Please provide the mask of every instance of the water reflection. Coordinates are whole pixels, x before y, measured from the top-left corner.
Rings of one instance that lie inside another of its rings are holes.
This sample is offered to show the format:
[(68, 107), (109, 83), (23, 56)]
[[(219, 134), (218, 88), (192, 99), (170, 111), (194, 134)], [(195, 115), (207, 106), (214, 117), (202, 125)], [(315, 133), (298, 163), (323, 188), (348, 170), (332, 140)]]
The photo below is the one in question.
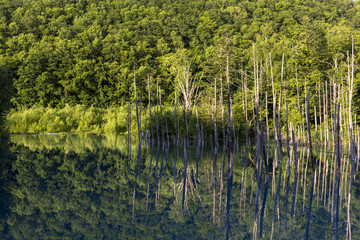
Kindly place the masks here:
[[(325, 238), (330, 239), (333, 235), (332, 215), (336, 174), (335, 155), (325, 147), (320, 147), (317, 151), (318, 167), (312, 173), (309, 149), (292, 144), (289, 152), (284, 148), (282, 172), (280, 177), (280, 160), (276, 149), (267, 149), (265, 168), (261, 172), (261, 165), (255, 165), (255, 147), (240, 146), (239, 151), (234, 151), (228, 162), (227, 153), (223, 153), (221, 148), (213, 152), (205, 146), (202, 152), (195, 146), (189, 148), (187, 167), (184, 176), (183, 153), (174, 147), (168, 148), (161, 145), (143, 146), (139, 156), (137, 140), (133, 139), (131, 151), (128, 150), (127, 136), (99, 136), (77, 135), (51, 136), (39, 135), (13, 135), (8, 145), (2, 144), (1, 153), (2, 158), (1, 173), (1, 196), (0, 239), (37, 239), (41, 238), (90, 239), (224, 239), (228, 233), (230, 239), (279, 238), (279, 231), (282, 239), (304, 239), (307, 225), (309, 228), (309, 239)], [(349, 228), (353, 239), (359, 238), (359, 182), (357, 178), (352, 181), (349, 176), (351, 160), (343, 154), (342, 174), (339, 183), (339, 210), (338, 233), (341, 240), (349, 235)], [(279, 182), (278, 204), (274, 203)], [(352, 195), (349, 194), (349, 184), (352, 184)], [(184, 204), (184, 216), (182, 216), (182, 204)]]
[(55, 135), (33, 134), (27, 134), (23, 135), (15, 134), (11, 136), (11, 142), (25, 146), (32, 150), (53, 149), (60, 149), (66, 152), (73, 151), (77, 153), (80, 153), (88, 151), (96, 151), (100, 149), (106, 149), (117, 150), (123, 154), (127, 154), (129, 146), (131, 147), (131, 152), (136, 155), (138, 148), (138, 142), (137, 138), (133, 137), (131, 139), (131, 144), (128, 145), (128, 135), (85, 135), (87, 134), (79, 135)]

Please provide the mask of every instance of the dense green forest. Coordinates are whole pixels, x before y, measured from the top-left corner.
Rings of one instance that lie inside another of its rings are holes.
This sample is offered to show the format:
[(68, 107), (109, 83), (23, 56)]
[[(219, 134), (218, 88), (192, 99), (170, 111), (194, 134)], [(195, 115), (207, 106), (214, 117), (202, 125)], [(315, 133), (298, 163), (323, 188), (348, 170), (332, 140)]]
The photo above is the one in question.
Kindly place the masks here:
[[(12, 108), (19, 112), (34, 106), (61, 109), (65, 107), (78, 105), (104, 109), (125, 105), (129, 99), (134, 100), (133, 78), (136, 78), (139, 96), (144, 107), (149, 103), (147, 80), (151, 79), (154, 87), (157, 83), (161, 88), (162, 104), (173, 105), (175, 98), (175, 90), (185, 68), (189, 76), (199, 80), (198, 105), (204, 107), (212, 105), (214, 78), (225, 78), (225, 69), (229, 58), (229, 76), (234, 107), (242, 111), (241, 100), (242, 79), (247, 78), (247, 90), (252, 92), (255, 58), (262, 77), (261, 91), (263, 97), (267, 91), (270, 109), (272, 104), (272, 96), (269, 65), (272, 64), (276, 91), (280, 89), (281, 60), (284, 53), (284, 92), (290, 105), (296, 106), (296, 82), (302, 93), (306, 87), (320, 90), (321, 84), (333, 81), (335, 59), (338, 67), (338, 81), (346, 86), (350, 56), (352, 52), (352, 37), (355, 45), (354, 54), (355, 65), (360, 57), (358, 49), (360, 45), (360, 6), (357, 1), (339, 0), (322, 1), (318, 0), (303, 0), (277, 1), (273, 0), (239, 1), (162, 0), (156, 1), (110, 0), (0, 0), (0, 97), (2, 118), (7, 107), (4, 103), (9, 98)], [(354, 108), (359, 101), (356, 85), (358, 78), (355, 67)], [(315, 90), (311, 101), (317, 102)], [(182, 95), (178, 93), (177, 98), (182, 101)], [(252, 111), (250, 99), (248, 112)]]

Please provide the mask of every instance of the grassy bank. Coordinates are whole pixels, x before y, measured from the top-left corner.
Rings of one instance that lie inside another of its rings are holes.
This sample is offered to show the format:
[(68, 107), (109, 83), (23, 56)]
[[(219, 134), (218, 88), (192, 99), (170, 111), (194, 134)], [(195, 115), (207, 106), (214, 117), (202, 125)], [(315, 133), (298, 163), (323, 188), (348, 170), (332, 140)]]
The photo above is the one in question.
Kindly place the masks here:
[[(106, 134), (124, 134), (128, 133), (128, 106), (121, 106), (104, 109), (92, 107), (87, 107), (80, 104), (75, 106), (66, 106), (63, 108), (34, 107), (17, 111), (13, 110), (6, 116), (6, 127), (10, 133), (83, 133)], [(159, 133), (162, 134), (162, 128), (166, 137), (166, 130), (165, 111), (167, 114), (167, 122), (169, 134), (175, 133), (174, 120), (174, 111), (173, 106), (162, 106), (163, 117), (161, 120), (159, 108)], [(213, 127), (211, 118), (205, 109), (198, 109), (199, 120), (203, 124), (205, 136), (213, 133), (212, 127)], [(142, 130), (150, 129), (150, 121), (148, 108), (141, 110), (141, 120)], [(131, 133), (137, 133), (136, 115), (135, 106), (131, 106)], [(196, 133), (196, 114), (191, 114), (189, 118), (189, 133)], [(177, 112), (177, 120), (180, 125), (180, 135), (183, 131), (182, 112)], [(152, 119), (153, 131), (156, 132), (156, 120), (154, 114), (157, 108), (152, 108)], [(221, 123), (219, 122), (219, 128)]]
[(7, 128), (10, 133), (98, 133), (123, 133), (127, 132), (127, 111), (126, 107), (121, 107), (105, 109), (77, 105), (75, 106), (66, 106), (60, 109), (41, 107), (33, 107), (29, 109), (25, 109), (20, 111), (11, 111), (6, 118), (6, 124)]

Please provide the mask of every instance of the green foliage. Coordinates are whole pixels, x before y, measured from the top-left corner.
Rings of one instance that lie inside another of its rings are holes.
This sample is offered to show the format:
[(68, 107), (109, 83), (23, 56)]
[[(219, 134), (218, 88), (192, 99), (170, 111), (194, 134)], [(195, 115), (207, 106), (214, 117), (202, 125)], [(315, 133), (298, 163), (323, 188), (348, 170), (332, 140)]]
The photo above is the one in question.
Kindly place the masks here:
[[(255, 47), (256, 59), (263, 68), (262, 89), (263, 116), (265, 116), (264, 93), (268, 93), (269, 124), (272, 120), (272, 94), (270, 76), (269, 57), (271, 53), (275, 92), (279, 95), (282, 53), (285, 57), (285, 65), (283, 91), (290, 108), (290, 117), (293, 124), (300, 124), (301, 118), (300, 113), (295, 111), (297, 105), (296, 78), (298, 82), (300, 94), (305, 92), (305, 88), (312, 90), (310, 106), (318, 104), (315, 87), (325, 83), (330, 86), (334, 73), (334, 58), (338, 63), (338, 78), (346, 88), (347, 56), (351, 49), (351, 40), (354, 36), (355, 50), (355, 66), (358, 62), (360, 37), (360, 5), (358, 1), (319, 1), (315, 0), (293, 1), (258, 0), (254, 1), (196, 1), (175, 0), (171, 4), (166, 1), (111, 1), (107, 0), (87, 1), (36, 1), (22, 0), (14, 1), (0, 0), (0, 114), (2, 119), (9, 106), (9, 97), (15, 110), (10, 114), (9, 121), (12, 132), (62, 132), (123, 133), (127, 131), (126, 110), (124, 106), (129, 101), (134, 102), (133, 78), (136, 77), (138, 98), (146, 105), (152, 100), (148, 98), (146, 81), (150, 77), (153, 81), (153, 95), (155, 82), (161, 87), (162, 102), (166, 107), (174, 104), (176, 84), (180, 66), (190, 64), (190, 76), (202, 76), (197, 104), (207, 135), (212, 133), (211, 127), (210, 111), (214, 96), (212, 89), (215, 78), (225, 80), (226, 61), (229, 55), (229, 73), (234, 110), (237, 127), (243, 126), (243, 111), (241, 89), (243, 73), (247, 74), (249, 114), (255, 109), (252, 97), (254, 87), (253, 43)], [(357, 84), (360, 78), (357, 68), (355, 68), (354, 110), (358, 110), (360, 89)], [(190, 120), (190, 128), (194, 129), (194, 112)], [(145, 118), (143, 127), (149, 127), (149, 118)], [(309, 113), (314, 120), (314, 111), (312, 106)], [(134, 133), (137, 128), (133, 121), (131, 125)], [(183, 97), (179, 92), (177, 100), (182, 101)], [(254, 122), (249, 119), (251, 131)], [(14, 112), (26, 111), (22, 115)], [(304, 103), (303, 95), (299, 102)], [(280, 115), (285, 116), (283, 108)]]
[[(134, 67), (138, 81), (139, 92), (146, 93), (145, 80), (148, 74), (159, 80), (162, 88), (167, 93), (164, 99), (165, 104), (173, 101), (173, 84), (180, 61), (187, 60), (193, 63), (193, 74), (202, 73), (204, 77), (200, 90), (205, 90), (208, 82), (212, 82), (224, 69), (225, 56), (230, 55), (232, 80), (240, 78), (238, 69), (242, 68), (252, 71), (252, 42), (257, 46), (259, 58), (263, 58), (271, 52), (273, 56), (276, 82), (278, 81), (279, 58), (284, 51), (288, 63), (297, 62), (301, 79), (310, 74), (308, 79), (320, 77), (325, 80), (324, 74), (331, 68), (325, 62), (333, 62), (334, 57), (343, 60), (351, 45), (351, 36), (358, 40), (359, 14), (355, 14), (360, 7), (357, 1), (323, 1), (307, 0), (300, 3), (296, 1), (215, 1), (207, 2), (178, 0), (170, 4), (165, 1), (67, 1), (30, 1), (26, 0), (12, 1), (2, 0), (0, 10), (0, 66), (6, 66), (11, 71), (16, 93), (12, 101), (18, 109), (35, 105), (54, 107), (79, 104), (104, 108), (124, 104), (131, 94)], [(85, 124), (84, 129), (90, 127)]]
[[(39, 106), (19, 111), (12, 110), (7, 116), (6, 121), (6, 126), (10, 133), (74, 133), (79, 134), (83, 133), (104, 134), (127, 134), (129, 130), (128, 122), (129, 118), (128, 113), (128, 106), (110, 107), (106, 109), (91, 107), (87, 107), (83, 105), (72, 106), (67, 105), (59, 109)], [(162, 106), (162, 120), (159, 109), (158, 121), (159, 127), (159, 133), (161, 138), (163, 131), (166, 139), (166, 122), (167, 124), (170, 137), (175, 135), (174, 114), (174, 110), (172, 106)], [(156, 136), (156, 107), (152, 107), (152, 127), (151, 129), (150, 117), (148, 108), (141, 107), (141, 125), (143, 132), (150, 131)], [(203, 123), (205, 138), (209, 138), (213, 133), (213, 123), (209, 116), (208, 110), (205, 106), (197, 109), (200, 123)], [(188, 119), (188, 130), (191, 138), (195, 137), (197, 120), (195, 112), (190, 112)], [(132, 134), (138, 133), (136, 118), (136, 113), (135, 106), (131, 104), (131, 110), (130, 114), (131, 120), (130, 129)], [(181, 137), (183, 134), (183, 114), (181, 108), (177, 110), (176, 117), (177, 123)], [(220, 129), (222, 118), (218, 117), (218, 127)], [(241, 119), (235, 127), (240, 127)], [(221, 114), (219, 109), (218, 116)], [(165, 120), (165, 112), (167, 117)]]
[(86, 107), (83, 105), (77, 105), (73, 107), (67, 105), (63, 108), (59, 109), (41, 107), (34, 107), (20, 111), (11, 111), (7, 117), (7, 124), (8, 128), (11, 133), (109, 133), (113, 134), (118, 133), (125, 133), (127, 130), (127, 116), (126, 108), (122, 107), (118, 108), (113, 107), (107, 109), (103, 109), (92, 107)]

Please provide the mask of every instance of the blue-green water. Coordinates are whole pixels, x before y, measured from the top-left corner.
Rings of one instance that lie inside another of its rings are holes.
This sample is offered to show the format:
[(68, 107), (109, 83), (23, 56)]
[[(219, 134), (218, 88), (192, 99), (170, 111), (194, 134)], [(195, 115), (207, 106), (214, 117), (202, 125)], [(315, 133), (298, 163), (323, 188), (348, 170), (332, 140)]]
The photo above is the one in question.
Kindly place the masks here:
[[(278, 238), (280, 233), (282, 239), (304, 239), (307, 223), (312, 181), (311, 164), (307, 164), (308, 159), (308, 149), (298, 151), (298, 174), (297, 191), (293, 199), (295, 180), (293, 151), (291, 150), (291, 173), (287, 190), (287, 157), (284, 157), (280, 187), (280, 202), (273, 223), (274, 202), (279, 173), (279, 160), (274, 160), (274, 149), (269, 151), (270, 164), (268, 179), (267, 200), (264, 199), (266, 187), (266, 173), (264, 168), (258, 195), (258, 207), (256, 207), (257, 177), (258, 172), (254, 168), (255, 155), (252, 148), (247, 155), (244, 147), (240, 145), (235, 151), (232, 182), (228, 180), (229, 166), (226, 154), (223, 166), (223, 154), (220, 150), (215, 161), (211, 146), (205, 146), (197, 152), (195, 147), (190, 146), (185, 190), (184, 211), (182, 215), (183, 183), (183, 146), (179, 147), (178, 154), (175, 158), (176, 148), (172, 146), (167, 152), (163, 147), (142, 145), (141, 156), (138, 160), (138, 146), (136, 138), (131, 141), (130, 152), (127, 136), (115, 135), (98, 136), (94, 135), (12, 135), (10, 142), (1, 142), (1, 154), (0, 239), (224, 239), (226, 235), (226, 226), (228, 226), (230, 239), (252, 239), (255, 235), (258, 239), (262, 227), (263, 239)], [(333, 236), (332, 213), (333, 202), (332, 193), (334, 178), (334, 156), (320, 149), (317, 158), (321, 159), (315, 173), (314, 192), (309, 227), (309, 239), (329, 239)], [(359, 207), (359, 179), (355, 179), (352, 189), (350, 215), (347, 215), (350, 166), (344, 157), (342, 162), (349, 170), (344, 169), (340, 186), (338, 231), (340, 240), (351, 234), (347, 229), (349, 219), (352, 239), (359, 239)], [(291, 218), (291, 206), (294, 205), (294, 214)], [(285, 230), (285, 214), (288, 222)], [(255, 219), (255, 208), (258, 212)]]

